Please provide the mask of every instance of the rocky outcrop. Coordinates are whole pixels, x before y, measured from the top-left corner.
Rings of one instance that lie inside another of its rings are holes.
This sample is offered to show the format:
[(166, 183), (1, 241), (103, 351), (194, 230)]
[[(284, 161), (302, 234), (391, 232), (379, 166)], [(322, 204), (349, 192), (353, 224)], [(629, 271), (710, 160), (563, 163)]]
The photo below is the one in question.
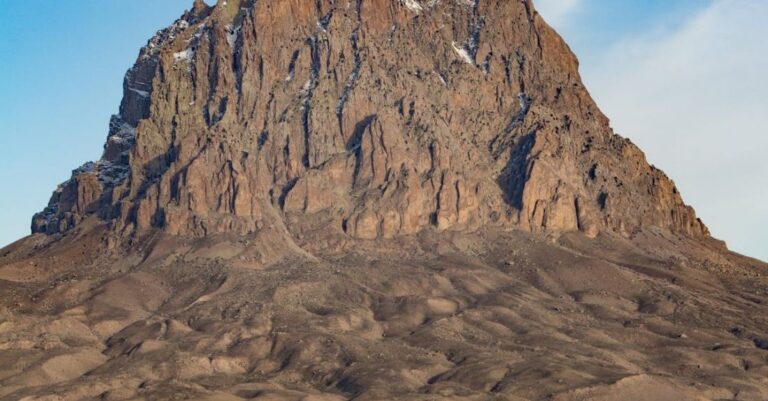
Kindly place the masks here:
[(539, 232), (581, 231), (592, 236), (603, 230), (629, 235), (642, 228), (655, 227), (690, 236), (707, 236), (707, 230), (681, 198), (673, 183), (660, 171), (649, 165), (639, 148), (614, 133), (580, 81), (577, 59), (557, 34), (536, 13), (530, 1), (486, 0), (469, 1), (325, 0), (295, 2), (228, 0), (209, 8), (200, 0), (180, 19), (151, 39), (126, 77), (120, 114), (114, 117), (102, 160), (75, 170), (71, 179), (57, 189), (47, 209), (33, 218), (33, 232), (58, 233), (68, 231), (89, 215), (106, 221), (122, 236), (159, 228), (176, 235), (199, 236), (220, 232), (250, 233), (286, 219), (322, 215), (332, 229), (360, 239), (390, 238), (432, 228), (439, 230), (473, 230), (488, 224)]

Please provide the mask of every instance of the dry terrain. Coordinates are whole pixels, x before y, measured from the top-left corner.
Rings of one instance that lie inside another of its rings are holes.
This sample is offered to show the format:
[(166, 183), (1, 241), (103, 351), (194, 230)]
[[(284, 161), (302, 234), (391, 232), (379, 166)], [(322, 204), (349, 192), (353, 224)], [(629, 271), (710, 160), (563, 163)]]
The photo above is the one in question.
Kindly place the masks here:
[(639, 147), (614, 132), (580, 80), (576, 56), (526, 0), (219, 0), (214, 7), (195, 0), (188, 12), (149, 40), (125, 76), (123, 100), (110, 122), (103, 156), (74, 170), (71, 177), (55, 189), (48, 205), (32, 218), (32, 234), (0, 251), (0, 400), (346, 400), (683, 401), (768, 399), (768, 265), (727, 251), (684, 201), (673, 181), (648, 162)]
[[(3, 307), (0, 328), (0, 400), (163, 400), (168, 399), (257, 400), (763, 400), (768, 397), (768, 279), (765, 265), (731, 254), (712, 260), (714, 252), (702, 245), (646, 233), (630, 241), (605, 235), (592, 240), (576, 233), (553, 240), (519, 232), (483, 232), (453, 235), (429, 233), (390, 241), (337, 241), (300, 254), (280, 249), (281, 261), (263, 263), (266, 238), (218, 236), (189, 242), (159, 235), (136, 246), (141, 252), (94, 252), (93, 241), (100, 241), (99, 231), (49, 244), (45, 238), (31, 237), (4, 250), (0, 265)], [(688, 253), (655, 252), (672, 244)]]

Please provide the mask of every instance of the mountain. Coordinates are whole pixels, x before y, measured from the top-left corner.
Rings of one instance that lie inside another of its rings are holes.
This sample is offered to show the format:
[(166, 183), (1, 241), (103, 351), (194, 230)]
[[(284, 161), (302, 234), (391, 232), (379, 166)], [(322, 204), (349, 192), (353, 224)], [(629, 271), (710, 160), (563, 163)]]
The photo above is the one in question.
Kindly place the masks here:
[(32, 218), (32, 235), (0, 251), (0, 398), (12, 400), (128, 399), (434, 400), (642, 400), (759, 399), (768, 397), (768, 341), (766, 264), (728, 251), (685, 204), (672, 181), (649, 163), (636, 145), (614, 133), (579, 78), (577, 57), (526, 0), (221, 0), (214, 7), (197, 0), (181, 18), (149, 40), (125, 78), (120, 113), (112, 117), (102, 158), (79, 167), (54, 193), (48, 206)]

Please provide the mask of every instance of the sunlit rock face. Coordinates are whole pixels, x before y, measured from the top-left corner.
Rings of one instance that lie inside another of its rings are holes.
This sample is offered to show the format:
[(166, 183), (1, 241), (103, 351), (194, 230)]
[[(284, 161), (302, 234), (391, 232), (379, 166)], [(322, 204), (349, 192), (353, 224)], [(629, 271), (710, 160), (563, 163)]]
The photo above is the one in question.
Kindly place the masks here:
[(125, 77), (123, 102), (111, 121), (102, 158), (81, 166), (54, 194), (48, 207), (33, 219), (34, 234), (0, 250), (0, 400), (261, 400), (302, 401), (661, 400), (768, 399), (766, 345), (768, 270), (765, 264), (731, 252), (712, 238), (663, 173), (649, 165), (636, 145), (614, 134), (581, 83), (576, 58), (526, 1), (512, 0), (228, 0), (211, 7), (198, 0), (183, 17), (151, 39)]
[(33, 218), (33, 231), (53, 234), (69, 231), (90, 215), (109, 223), (114, 233), (132, 235), (154, 229), (186, 236), (202, 236), (214, 233), (254, 233), (266, 224), (298, 227), (322, 220), (324, 229), (361, 239), (390, 238), (426, 230), (472, 231), (487, 225), (551, 233), (581, 231), (593, 237), (602, 230), (627, 235), (647, 227), (693, 236), (707, 236), (707, 229), (683, 202), (672, 181), (648, 164), (640, 150), (628, 140), (614, 134), (579, 79), (577, 60), (559, 36), (537, 14), (529, 1), (404, 0), (228, 1), (210, 7), (199, 1), (178, 21), (152, 38), (126, 75), (120, 113), (113, 118), (102, 159), (79, 168), (55, 193), (48, 208)]

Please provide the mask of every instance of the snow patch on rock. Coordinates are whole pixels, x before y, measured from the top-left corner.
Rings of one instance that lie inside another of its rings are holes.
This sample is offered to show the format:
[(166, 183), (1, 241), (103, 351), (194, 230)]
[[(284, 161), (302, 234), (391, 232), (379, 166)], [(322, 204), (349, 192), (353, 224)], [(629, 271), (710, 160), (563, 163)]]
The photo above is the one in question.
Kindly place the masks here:
[(146, 46), (142, 49), (140, 58), (145, 59), (149, 58), (158, 54), (159, 50), (166, 45), (174, 41), (179, 34), (190, 27), (190, 22), (183, 19), (179, 19), (170, 26), (157, 32), (148, 42)]
[(234, 26), (231, 24), (226, 25), (226, 34), (227, 42), (231, 48), (234, 48), (237, 42), (238, 37), (240, 33), (242, 26)]
[(402, 3), (406, 7), (413, 12), (417, 13), (421, 13), (423, 10), (423, 8), (419, 2), (415, 0), (403, 0)]
[(149, 97), (149, 92), (131, 87), (126, 88), (130, 91), (135, 93), (142, 97)]
[(426, 10), (430, 9), (434, 7), (441, 2), (438, 0), (430, 0), (426, 1), (422, 0), (402, 0), (399, 2), (412, 12), (419, 14)]
[(195, 52), (190, 48), (189, 48), (180, 52), (174, 53), (174, 60), (178, 62), (179, 61), (185, 60), (189, 62), (191, 61), (193, 57)]
[(474, 65), (475, 63), (473, 59), (466, 48), (463, 46), (457, 46), (457, 44), (455, 41), (451, 43), (454, 50), (459, 56), (464, 61), (469, 64)]

